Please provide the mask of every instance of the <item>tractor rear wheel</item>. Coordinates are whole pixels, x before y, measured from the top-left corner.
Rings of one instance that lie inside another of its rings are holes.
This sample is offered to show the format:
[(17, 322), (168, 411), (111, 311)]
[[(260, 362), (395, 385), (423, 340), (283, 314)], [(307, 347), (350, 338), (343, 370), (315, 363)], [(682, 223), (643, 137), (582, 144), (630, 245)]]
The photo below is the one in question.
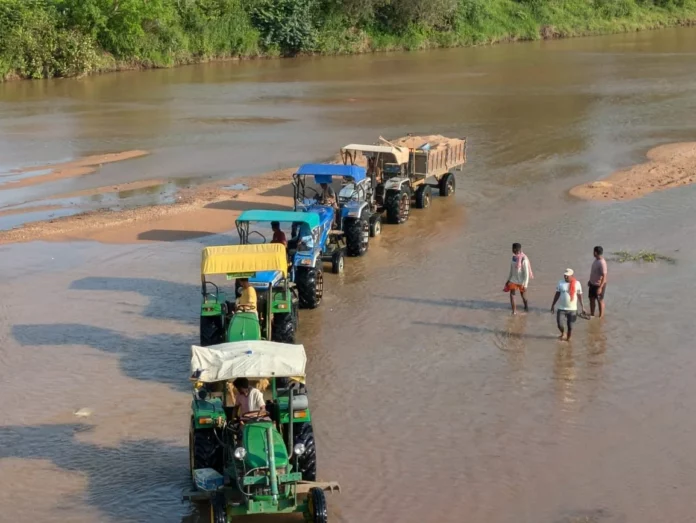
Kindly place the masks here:
[(411, 193), (409, 187), (404, 187), (398, 191), (392, 190), (388, 191), (386, 196), (385, 207), (387, 213), (388, 221), (394, 224), (400, 224), (405, 222), (409, 219), (411, 200)]
[(294, 440), (293, 447), (301, 442), (305, 447), (305, 452), (298, 457), (298, 471), (302, 473), (302, 479), (305, 481), (316, 481), (316, 449), (313, 429), (311, 423), (296, 423), (294, 427)]
[(210, 505), (210, 523), (227, 523), (226, 507), (226, 503), (225, 496), (221, 493), (217, 493), (211, 498)]
[(417, 190), (415, 199), (416, 201), (416, 208), (421, 209), (426, 209), (430, 207), (432, 196), (432, 191), (430, 185), (423, 185)]
[(368, 215), (367, 211), (363, 211), (359, 219), (350, 219), (346, 220), (346, 224), (344, 230), (346, 238), (347, 248), (347, 252), (349, 256), (362, 256), (368, 251), (369, 243), (369, 232), (370, 228)]
[(221, 316), (200, 316), (200, 345), (204, 347), (219, 344), (224, 342), (225, 332), (223, 318), (222, 314)]
[(314, 487), (309, 490), (308, 497), (308, 509), (309, 521), (312, 523), (328, 523), (328, 513), (326, 497), (324, 492), (321, 488)]
[(303, 308), (312, 309), (317, 308), (320, 304), (323, 298), (323, 271), (317, 267), (312, 268), (298, 268), (296, 271), (296, 283), (299, 295), (300, 306)]
[(370, 220), (370, 237), (377, 237), (381, 235), (381, 229), (382, 219), (380, 214), (374, 214)]
[(296, 327), (294, 315), (291, 313), (275, 313), (273, 317), (272, 328), (272, 341), (277, 342), (295, 344)]
[(439, 185), (440, 197), (446, 197), (452, 195), (456, 190), (456, 181), (455, 177), (453, 173), (448, 173), (440, 180)]
[(213, 432), (215, 429), (195, 429), (192, 420), (190, 430), (189, 447), (191, 472), (193, 478), (193, 470), (204, 468), (213, 468), (222, 474), (223, 466), (223, 449)]

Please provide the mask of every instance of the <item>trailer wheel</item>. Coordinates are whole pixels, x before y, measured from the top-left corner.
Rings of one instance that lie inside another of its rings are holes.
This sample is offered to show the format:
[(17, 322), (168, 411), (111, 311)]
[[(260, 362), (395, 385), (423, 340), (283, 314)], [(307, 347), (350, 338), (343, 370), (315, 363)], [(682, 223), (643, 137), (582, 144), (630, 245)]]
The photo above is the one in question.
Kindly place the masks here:
[(328, 514), (326, 497), (322, 489), (315, 487), (309, 490), (307, 501), (308, 505), (309, 521), (312, 523), (328, 523)]
[(302, 473), (302, 479), (305, 481), (316, 481), (316, 449), (313, 429), (311, 423), (296, 423), (294, 427), (294, 440), (293, 447), (301, 442), (305, 447), (305, 453), (298, 457), (298, 471)]
[(204, 347), (219, 344), (224, 342), (225, 333), (224, 326), (223, 316), (200, 316), (200, 345)]
[(211, 498), (210, 505), (210, 523), (227, 523), (226, 504), (225, 496), (221, 493), (217, 493)]
[(223, 448), (219, 443), (214, 433), (214, 429), (204, 429), (196, 430), (191, 419), (189, 443), (189, 449), (191, 473), (193, 479), (193, 470), (203, 468), (212, 468), (219, 472), (222, 472), (223, 458)]
[(448, 173), (440, 180), (439, 185), (440, 196), (445, 197), (452, 195), (456, 190), (456, 181), (455, 177), (453, 173)]
[(423, 185), (416, 191), (416, 208), (421, 209), (426, 209), (430, 207), (432, 196), (432, 191), (430, 185)]
[(409, 188), (405, 186), (400, 191), (391, 190), (387, 192), (385, 207), (387, 213), (388, 221), (394, 224), (400, 224), (405, 222), (409, 219), (411, 200), (411, 192)]
[(317, 308), (320, 304), (323, 298), (323, 271), (319, 268), (298, 268), (296, 271), (296, 283), (299, 295), (300, 306), (303, 308), (312, 309)]
[(344, 256), (342, 250), (338, 250), (332, 257), (332, 274), (342, 274), (344, 271), (344, 265), (345, 261)]
[(291, 313), (275, 313), (273, 317), (272, 328), (272, 341), (277, 342), (295, 344), (296, 327), (293, 314)]
[(381, 215), (375, 213), (370, 221), (370, 237), (377, 237), (381, 235), (381, 221), (382, 223)]
[(345, 233), (347, 245), (347, 251), (349, 256), (362, 256), (368, 251), (369, 243), (369, 221), (367, 213), (364, 209), (359, 219), (352, 219), (346, 220)]

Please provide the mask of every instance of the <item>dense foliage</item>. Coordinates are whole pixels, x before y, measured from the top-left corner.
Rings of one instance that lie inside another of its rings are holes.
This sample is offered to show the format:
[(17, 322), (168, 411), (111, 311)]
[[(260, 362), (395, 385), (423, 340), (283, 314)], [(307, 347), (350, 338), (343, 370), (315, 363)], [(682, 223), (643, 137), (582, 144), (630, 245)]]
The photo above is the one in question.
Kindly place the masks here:
[(696, 19), (696, 0), (0, 0), (0, 78), (16, 77), (35, 78), (76, 75), (128, 67), (161, 67), (218, 58), (289, 55), (300, 53), (323, 53), (332, 54), (467, 45), (511, 39), (531, 39), (629, 30), (675, 24)]

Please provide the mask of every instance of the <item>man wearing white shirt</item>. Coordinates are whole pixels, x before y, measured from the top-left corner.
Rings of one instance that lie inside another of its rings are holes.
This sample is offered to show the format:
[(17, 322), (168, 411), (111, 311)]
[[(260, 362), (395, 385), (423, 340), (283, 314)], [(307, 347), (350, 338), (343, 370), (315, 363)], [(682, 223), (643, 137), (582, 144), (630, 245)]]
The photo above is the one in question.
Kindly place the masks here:
[[(562, 280), (558, 283), (552, 305), (551, 309), (551, 313), (556, 312), (556, 316), (557, 326), (561, 334), (558, 339), (563, 341), (565, 332), (565, 327), (567, 327), (567, 336), (566, 340), (570, 341), (572, 333), (572, 327), (577, 318), (577, 314), (578, 302), (580, 305), (582, 314), (585, 313), (582, 297), (582, 288), (580, 283), (574, 276), (574, 271), (571, 269), (567, 269)], [(558, 310), (555, 309), (558, 302)], [(564, 327), (564, 319), (566, 324)]]

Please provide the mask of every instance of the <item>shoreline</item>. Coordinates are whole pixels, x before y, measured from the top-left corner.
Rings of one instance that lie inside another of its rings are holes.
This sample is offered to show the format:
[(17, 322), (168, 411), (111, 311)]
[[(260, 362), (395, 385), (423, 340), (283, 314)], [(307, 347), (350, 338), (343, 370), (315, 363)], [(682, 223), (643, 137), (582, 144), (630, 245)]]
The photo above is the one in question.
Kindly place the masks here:
[[(696, 27), (696, 8), (692, 12), (685, 8), (685, 13), (660, 14), (671, 18), (650, 19), (646, 13), (645, 20), (620, 18), (602, 20), (599, 25), (591, 28), (567, 26), (565, 24), (539, 23), (535, 33), (513, 33), (480, 35), (480, 40), (464, 37), (453, 31), (447, 32), (432, 32), (422, 35), (422, 39), (415, 43), (402, 36), (386, 34), (382, 35), (373, 35), (362, 31), (361, 36), (362, 40), (349, 48), (337, 50), (321, 50), (313, 52), (300, 52), (293, 55), (274, 54), (258, 50), (251, 54), (247, 54), (175, 58), (171, 63), (154, 63), (150, 61), (126, 60), (116, 60), (106, 51), (101, 50), (100, 63), (90, 70), (52, 78), (78, 78), (123, 72), (175, 68), (203, 64), (233, 62), (238, 63), (259, 60), (282, 60), (300, 58), (350, 56), (387, 53), (404, 53), (416, 51), (481, 47), (505, 44), (611, 35), (685, 27)], [(47, 79), (23, 76), (15, 71), (10, 71), (0, 78), (0, 84), (19, 81)]]
[(588, 201), (628, 201), (646, 196), (652, 193), (689, 185), (696, 183), (696, 142), (680, 142), (657, 146), (650, 149), (647, 153), (645, 162), (623, 169), (614, 172), (605, 178), (581, 184), (570, 189), (569, 194), (578, 199)]

